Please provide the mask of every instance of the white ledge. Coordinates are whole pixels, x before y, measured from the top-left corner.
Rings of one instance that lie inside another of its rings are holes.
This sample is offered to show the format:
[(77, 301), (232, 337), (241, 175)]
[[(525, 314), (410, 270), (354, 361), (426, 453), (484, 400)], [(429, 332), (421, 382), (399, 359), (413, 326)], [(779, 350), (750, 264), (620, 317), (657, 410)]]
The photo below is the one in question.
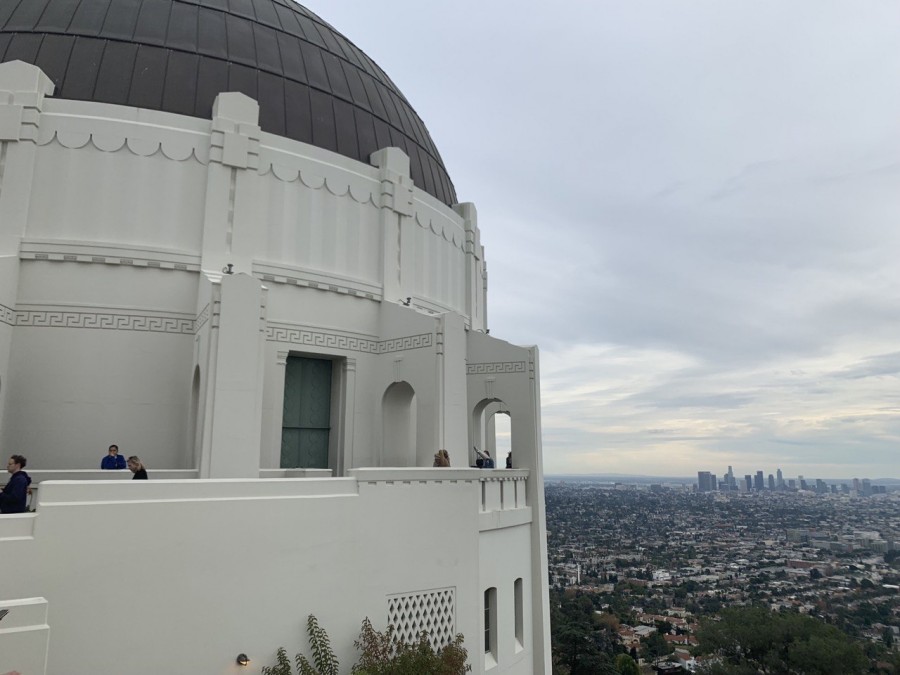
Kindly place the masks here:
[(347, 474), (362, 482), (395, 482), (399, 483), (412, 482), (474, 481), (508, 479), (525, 479), (528, 475), (528, 470), (513, 470), (499, 469), (489, 470), (474, 468), (399, 467), (401, 468), (384, 467), (386, 468), (358, 468), (349, 470)]
[(323, 497), (345, 497), (358, 495), (357, 483), (354, 479), (342, 478), (269, 478), (265, 479), (223, 479), (111, 481), (44, 481), (38, 494), (38, 514), (42, 508), (65, 505), (108, 503), (174, 501), (224, 501), (249, 499), (298, 498)]

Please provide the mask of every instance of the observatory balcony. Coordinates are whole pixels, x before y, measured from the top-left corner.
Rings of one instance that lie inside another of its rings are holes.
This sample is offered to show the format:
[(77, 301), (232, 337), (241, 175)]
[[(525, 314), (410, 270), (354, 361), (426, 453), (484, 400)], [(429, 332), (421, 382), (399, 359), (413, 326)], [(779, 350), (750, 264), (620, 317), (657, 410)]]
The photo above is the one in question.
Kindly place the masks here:
[(350, 470), (349, 475), (357, 480), (361, 491), (389, 487), (401, 488), (465, 484), (472, 486), (477, 504), (478, 527), (480, 531), (506, 528), (531, 522), (532, 514), (526, 486), (529, 473), (528, 469), (503, 469), (487, 470), (483, 469), (421, 468), (366, 468)]

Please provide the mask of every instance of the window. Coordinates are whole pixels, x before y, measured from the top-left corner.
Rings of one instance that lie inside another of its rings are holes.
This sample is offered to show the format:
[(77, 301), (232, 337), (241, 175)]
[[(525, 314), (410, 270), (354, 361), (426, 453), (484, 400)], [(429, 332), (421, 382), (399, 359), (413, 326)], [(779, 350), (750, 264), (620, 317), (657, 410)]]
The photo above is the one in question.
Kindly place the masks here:
[(293, 356), (289, 356), (286, 363), (282, 431), (281, 468), (329, 468), (328, 452), (330, 439), (332, 360)]
[(523, 593), (523, 578), (517, 578), (514, 583), (514, 599), (515, 629), (516, 645), (517, 651), (524, 648), (524, 617), (523, 604), (524, 600)]
[(484, 593), (484, 650), (486, 655), (490, 655), (496, 662), (497, 652), (497, 591), (496, 587), (490, 587)]

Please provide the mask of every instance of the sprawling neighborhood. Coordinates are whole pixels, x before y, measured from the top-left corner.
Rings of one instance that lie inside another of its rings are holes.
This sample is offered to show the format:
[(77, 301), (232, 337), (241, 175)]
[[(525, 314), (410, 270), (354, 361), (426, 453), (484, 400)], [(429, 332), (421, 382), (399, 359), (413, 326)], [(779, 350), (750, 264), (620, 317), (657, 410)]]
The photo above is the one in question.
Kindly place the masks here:
[(550, 480), (546, 487), (550, 579), (556, 599), (578, 597), (586, 607), (589, 600), (597, 622), (613, 632), (618, 645), (643, 664), (656, 664), (659, 673), (676, 666), (683, 671), (697, 668), (697, 622), (733, 605), (761, 605), (816, 617), (836, 627), (861, 644), (874, 662), (892, 652), (900, 640), (900, 492), (875, 493), (864, 497), (842, 493), (805, 491), (699, 492), (697, 485), (636, 485)]

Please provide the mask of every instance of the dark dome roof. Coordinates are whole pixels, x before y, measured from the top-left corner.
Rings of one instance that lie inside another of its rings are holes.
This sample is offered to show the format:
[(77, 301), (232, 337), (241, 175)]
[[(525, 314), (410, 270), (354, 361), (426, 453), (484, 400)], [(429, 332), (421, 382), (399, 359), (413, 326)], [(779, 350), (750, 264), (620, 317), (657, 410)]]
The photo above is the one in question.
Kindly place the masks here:
[(1, 0), (0, 5), (0, 61), (22, 60), (39, 66), (54, 81), (56, 97), (126, 105), (207, 118), (211, 117), (213, 98), (222, 91), (240, 91), (260, 102), (260, 127), (265, 131), (302, 141), (367, 163), (370, 153), (385, 146), (397, 146), (409, 154), (413, 181), (445, 204), (456, 203), (455, 191), (425, 125), (387, 75), (364, 53), (316, 15), (291, 0)]

